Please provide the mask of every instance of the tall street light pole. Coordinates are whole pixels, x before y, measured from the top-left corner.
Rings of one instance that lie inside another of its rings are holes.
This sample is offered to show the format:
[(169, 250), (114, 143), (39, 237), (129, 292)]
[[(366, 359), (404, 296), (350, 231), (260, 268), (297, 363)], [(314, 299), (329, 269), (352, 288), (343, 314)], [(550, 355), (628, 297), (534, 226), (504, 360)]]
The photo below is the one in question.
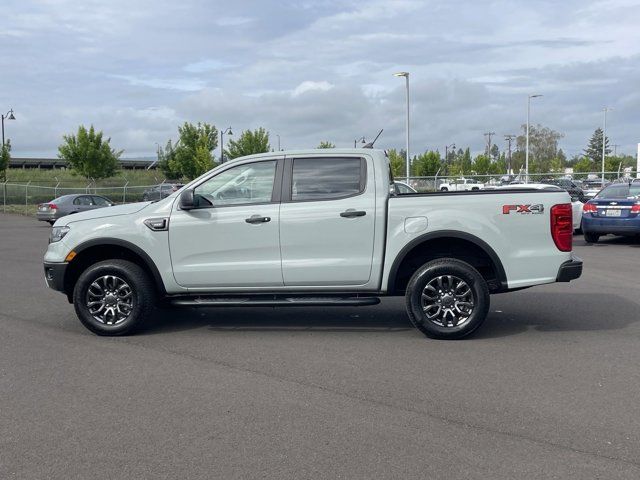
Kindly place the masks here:
[(410, 108), (409, 85), (409, 72), (399, 72), (394, 74), (394, 76), (399, 77), (404, 77), (406, 82), (406, 180), (409, 184), (410, 170), (410, 150), (409, 152), (410, 144)]
[(2, 145), (0, 146), (4, 147), (5, 143), (4, 121), (5, 119), (10, 120), (15, 120), (14, 112), (11, 108), (6, 114), (2, 115), (0, 114), (1, 119), (2, 131)]
[(606, 106), (603, 109), (604, 118), (603, 119), (603, 124), (602, 147), (602, 170), (601, 187), (604, 188), (605, 178), (605, 166), (606, 134), (607, 116), (607, 112), (613, 109)]
[(220, 132), (220, 155), (221, 163), (224, 163), (224, 134), (233, 135), (233, 132), (231, 131), (231, 127), (226, 128), (228, 129), (222, 130)]
[(276, 134), (278, 142), (278, 148), (277, 146), (278, 151), (281, 151), (281, 142), (280, 135), (278, 134)]
[(527, 112), (526, 135), (526, 139), (525, 162), (525, 168), (526, 176), (525, 183), (528, 183), (529, 179), (529, 142), (530, 120), (530, 107), (531, 99), (541, 97), (544, 95), (537, 94), (533, 95), (529, 94), (527, 104)]
[(452, 145), (445, 145), (445, 155), (444, 160), (445, 164), (448, 163), (448, 153), (449, 149), (452, 149), (452, 152), (456, 153), (455, 152), (455, 143), (450, 144)]

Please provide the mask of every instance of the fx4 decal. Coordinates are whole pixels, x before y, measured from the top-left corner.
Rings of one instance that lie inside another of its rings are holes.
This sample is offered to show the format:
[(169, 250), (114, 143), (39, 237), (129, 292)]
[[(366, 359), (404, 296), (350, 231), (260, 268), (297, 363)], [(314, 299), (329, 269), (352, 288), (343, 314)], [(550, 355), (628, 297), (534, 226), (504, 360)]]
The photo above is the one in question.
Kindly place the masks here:
[(520, 214), (542, 214), (544, 211), (544, 204), (528, 204), (526, 205), (503, 205), (502, 210), (502, 214), (509, 214), (513, 212)]

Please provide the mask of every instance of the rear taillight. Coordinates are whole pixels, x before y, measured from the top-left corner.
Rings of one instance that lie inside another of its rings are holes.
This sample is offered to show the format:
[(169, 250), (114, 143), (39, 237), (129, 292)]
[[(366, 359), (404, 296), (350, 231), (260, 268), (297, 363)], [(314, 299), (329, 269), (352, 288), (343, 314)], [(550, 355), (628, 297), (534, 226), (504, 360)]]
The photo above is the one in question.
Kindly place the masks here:
[(558, 204), (551, 207), (550, 214), (550, 224), (552, 237), (556, 246), (560, 251), (567, 252), (572, 251), (573, 224), (572, 219), (572, 208), (571, 204)]
[(595, 204), (587, 203), (583, 205), (583, 213), (595, 213), (597, 212), (597, 208)]
[(635, 203), (631, 208), (630, 212), (633, 213), (640, 213), (640, 203)]
[(49, 203), (48, 206), (51, 210), (55, 210), (57, 209), (57, 205), (53, 203)]

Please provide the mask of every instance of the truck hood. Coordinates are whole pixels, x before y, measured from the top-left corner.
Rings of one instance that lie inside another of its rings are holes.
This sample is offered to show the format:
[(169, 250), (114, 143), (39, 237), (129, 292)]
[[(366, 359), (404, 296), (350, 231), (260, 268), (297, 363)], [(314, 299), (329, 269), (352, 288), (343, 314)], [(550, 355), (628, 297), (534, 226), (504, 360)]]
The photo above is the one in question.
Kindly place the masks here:
[(85, 220), (94, 220), (94, 219), (133, 214), (142, 210), (153, 202), (141, 202), (139, 203), (134, 203), (101, 208), (93, 210), (65, 216), (55, 222), (55, 226), (63, 226)]

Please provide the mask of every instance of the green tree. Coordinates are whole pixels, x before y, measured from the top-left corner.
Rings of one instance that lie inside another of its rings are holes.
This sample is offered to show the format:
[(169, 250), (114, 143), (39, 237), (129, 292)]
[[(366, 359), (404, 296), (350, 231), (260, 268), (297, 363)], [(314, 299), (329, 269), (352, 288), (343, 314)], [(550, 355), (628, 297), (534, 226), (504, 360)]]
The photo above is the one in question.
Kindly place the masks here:
[[(529, 171), (532, 173), (545, 173), (549, 171), (551, 167), (551, 161), (557, 156), (558, 150), (558, 141), (565, 136), (561, 133), (538, 124), (530, 126), (529, 141)], [(517, 149), (525, 158), (526, 140), (526, 125), (522, 125), (522, 129), (523, 133), (517, 137)]]
[(498, 145), (494, 143), (491, 148), (490, 156), (492, 160), (496, 161), (500, 158), (499, 157), (500, 154)]
[(228, 159), (232, 159), (248, 155), (267, 152), (270, 150), (269, 139), (269, 133), (263, 128), (261, 127), (253, 131), (247, 130), (242, 132), (238, 139), (229, 141), (228, 147), (225, 151), (225, 155)]
[(328, 141), (321, 141), (319, 145), (315, 148), (320, 149), (331, 149), (337, 147), (332, 142)]
[(412, 162), (412, 167), (413, 175), (420, 176), (435, 176), (438, 171), (441, 167), (441, 160), (439, 152), (431, 151), (427, 151), (417, 156)]
[(171, 140), (169, 140), (164, 148), (159, 147), (157, 153), (157, 164), (167, 179), (179, 179), (183, 177), (182, 173), (179, 169), (179, 167), (175, 160), (175, 149)]
[(470, 150), (468, 146), (460, 158), (459, 168), (459, 172), (456, 172), (462, 175), (467, 174), (471, 172), (472, 164), (472, 160)]
[(477, 175), (486, 175), (491, 173), (491, 167), (492, 163), (489, 155), (478, 155), (474, 158), (473, 165), (473, 169)]
[[(602, 161), (602, 153), (603, 131), (601, 128), (597, 128), (592, 135), (588, 145), (586, 149), (584, 150), (584, 154), (595, 163)], [(605, 156), (612, 152), (609, 146), (609, 138), (605, 136)]]
[(394, 177), (403, 177), (406, 175), (405, 164), (406, 164), (404, 155), (395, 149), (390, 149), (388, 152), (388, 156), (392, 172)]
[(6, 181), (6, 171), (9, 165), (11, 157), (10, 150), (11, 152), (11, 147), (10, 140), (7, 140), (0, 150), (0, 174), (3, 181)]
[(119, 158), (123, 150), (116, 151), (110, 147), (110, 138), (103, 139), (103, 131), (96, 132), (93, 125), (87, 130), (84, 126), (80, 126), (76, 135), (72, 134), (63, 136), (64, 141), (58, 148), (58, 157), (68, 162), (68, 163), (75, 172), (87, 178), (99, 179), (113, 176), (119, 168)]
[(174, 177), (192, 179), (201, 175), (214, 167), (216, 164), (214, 160), (213, 153), (218, 144), (218, 132), (215, 126), (207, 123), (201, 123), (193, 124), (186, 121), (182, 126), (178, 128), (179, 134), (179, 139), (175, 146), (169, 148), (169, 152), (163, 152), (167, 157), (167, 173)]
[(573, 166), (574, 172), (579, 173), (584, 173), (593, 172), (595, 169), (595, 164), (589, 157), (585, 156), (579, 159)]
[[(605, 157), (605, 170), (608, 172), (618, 172), (618, 170), (622, 171), (626, 167), (634, 167), (636, 164), (636, 159), (629, 155), (620, 155), (618, 156), (613, 156)], [(601, 159), (597, 164), (601, 165)]]

